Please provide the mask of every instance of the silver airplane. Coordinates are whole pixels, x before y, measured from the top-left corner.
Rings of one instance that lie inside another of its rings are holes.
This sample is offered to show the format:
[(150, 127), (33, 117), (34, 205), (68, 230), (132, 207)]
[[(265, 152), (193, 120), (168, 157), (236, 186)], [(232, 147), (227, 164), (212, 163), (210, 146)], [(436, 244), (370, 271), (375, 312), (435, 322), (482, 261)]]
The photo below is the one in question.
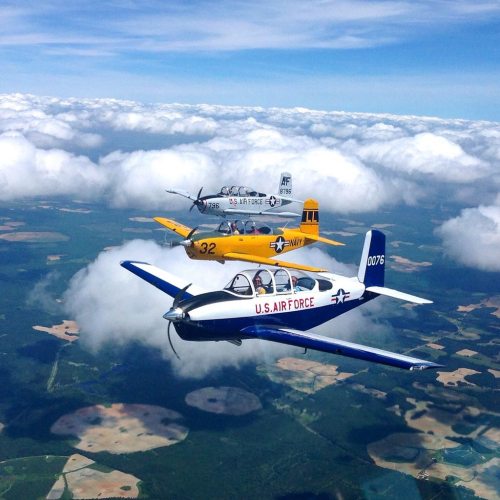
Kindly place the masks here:
[(280, 179), (278, 193), (269, 195), (245, 186), (223, 186), (219, 193), (201, 197), (202, 187), (196, 197), (182, 189), (166, 189), (167, 193), (177, 194), (193, 201), (190, 211), (196, 206), (201, 213), (209, 215), (226, 216), (236, 214), (241, 214), (249, 216), (271, 215), (289, 218), (299, 217), (303, 210), (303, 202), (292, 198), (292, 178), (290, 173), (282, 172)]

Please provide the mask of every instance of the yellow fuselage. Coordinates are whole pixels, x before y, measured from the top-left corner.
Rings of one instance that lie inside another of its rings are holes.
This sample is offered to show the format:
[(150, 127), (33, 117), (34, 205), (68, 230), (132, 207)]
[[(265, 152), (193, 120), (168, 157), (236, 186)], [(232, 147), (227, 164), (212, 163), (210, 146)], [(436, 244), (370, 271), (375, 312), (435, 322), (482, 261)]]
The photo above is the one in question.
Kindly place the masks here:
[(200, 260), (224, 260), (224, 255), (228, 253), (234, 252), (268, 258), (272, 258), (283, 253), (308, 245), (315, 241), (308, 240), (296, 230), (292, 231), (285, 229), (277, 232), (281, 234), (243, 234), (205, 236), (200, 238), (194, 237), (191, 245), (185, 247), (186, 253), (190, 258)]

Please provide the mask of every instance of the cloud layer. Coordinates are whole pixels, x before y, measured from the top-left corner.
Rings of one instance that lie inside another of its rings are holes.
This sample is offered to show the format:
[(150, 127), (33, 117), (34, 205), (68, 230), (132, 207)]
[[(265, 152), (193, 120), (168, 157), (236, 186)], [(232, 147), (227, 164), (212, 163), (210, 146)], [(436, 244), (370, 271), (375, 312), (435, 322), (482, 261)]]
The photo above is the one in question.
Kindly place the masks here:
[(35, 196), (64, 195), (97, 200), (116, 207), (159, 208), (181, 209), (187, 205), (184, 199), (164, 194), (165, 187), (182, 187), (194, 193), (203, 185), (205, 193), (218, 190), (222, 184), (246, 184), (262, 191), (274, 191), (281, 170), (291, 171), (295, 179), (296, 197), (306, 198), (314, 194), (320, 201), (323, 210), (339, 213), (366, 212), (401, 203), (435, 202), (443, 191), (447, 197), (464, 204), (493, 203), (499, 186), (500, 128), (497, 123), (396, 116), (313, 111), (304, 109), (251, 108), (198, 105), (145, 105), (129, 101), (60, 99), (15, 94), (0, 96), (0, 176), (3, 181), (0, 191), (0, 201)]

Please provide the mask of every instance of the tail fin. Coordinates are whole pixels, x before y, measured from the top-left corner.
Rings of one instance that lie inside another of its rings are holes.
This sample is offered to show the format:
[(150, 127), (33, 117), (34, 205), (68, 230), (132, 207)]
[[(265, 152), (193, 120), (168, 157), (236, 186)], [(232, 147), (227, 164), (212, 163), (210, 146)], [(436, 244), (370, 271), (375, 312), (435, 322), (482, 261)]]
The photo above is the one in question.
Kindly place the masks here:
[(385, 262), (385, 234), (377, 230), (367, 231), (358, 273), (358, 280), (365, 285), (366, 291), (418, 304), (427, 304), (432, 303), (432, 301), (392, 289), (384, 286)]
[(384, 287), (385, 261), (385, 235), (381, 231), (375, 230), (369, 230), (366, 235), (358, 273), (358, 280), (367, 287), (373, 286)]
[(313, 199), (306, 199), (304, 203), (302, 215), (302, 220), (300, 226), (300, 230), (301, 232), (318, 236), (319, 234), (319, 215), (318, 202)]
[(292, 195), (292, 177), (290, 173), (288, 172), (282, 172), (281, 175), (279, 184), (279, 188), (278, 192), (280, 196), (287, 197), (291, 197)]

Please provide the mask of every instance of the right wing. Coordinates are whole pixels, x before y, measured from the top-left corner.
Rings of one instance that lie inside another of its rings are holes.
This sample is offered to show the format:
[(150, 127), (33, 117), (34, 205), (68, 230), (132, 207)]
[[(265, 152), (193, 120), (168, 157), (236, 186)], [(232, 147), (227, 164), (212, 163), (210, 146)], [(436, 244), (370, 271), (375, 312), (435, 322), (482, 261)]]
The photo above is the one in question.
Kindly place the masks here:
[(177, 194), (189, 199), (192, 201), (196, 201), (198, 199), (192, 195), (188, 192), (182, 189), (178, 189), (176, 188), (174, 189), (166, 189), (165, 191), (172, 194)]
[(238, 253), (239, 252), (228, 252), (223, 255), (224, 260), (238, 260), (272, 266), (280, 267), (284, 267), (292, 269), (302, 270), (312, 272), (323, 272), (327, 270), (323, 268), (319, 268), (311, 266), (282, 261), (254, 255)]
[(442, 365), (432, 362), (363, 345), (336, 339), (325, 337), (314, 333), (301, 331), (288, 328), (283, 328), (272, 326), (263, 326), (255, 325), (241, 329), (241, 333), (247, 336), (261, 339), (329, 353), (336, 354), (405, 369), (412, 370), (419, 370), (442, 367)]
[[(184, 280), (152, 265), (145, 262), (133, 261), (123, 261), (119, 264), (126, 269), (172, 297), (176, 297), (177, 294), (190, 283), (186, 280)], [(190, 298), (193, 296), (206, 292), (207, 291), (196, 285), (191, 285), (188, 291), (184, 292), (183, 298)]]
[(154, 220), (160, 224), (166, 227), (172, 231), (180, 235), (185, 238), (186, 238), (192, 229), (188, 227), (173, 220), (168, 219), (160, 217), (154, 217)]

